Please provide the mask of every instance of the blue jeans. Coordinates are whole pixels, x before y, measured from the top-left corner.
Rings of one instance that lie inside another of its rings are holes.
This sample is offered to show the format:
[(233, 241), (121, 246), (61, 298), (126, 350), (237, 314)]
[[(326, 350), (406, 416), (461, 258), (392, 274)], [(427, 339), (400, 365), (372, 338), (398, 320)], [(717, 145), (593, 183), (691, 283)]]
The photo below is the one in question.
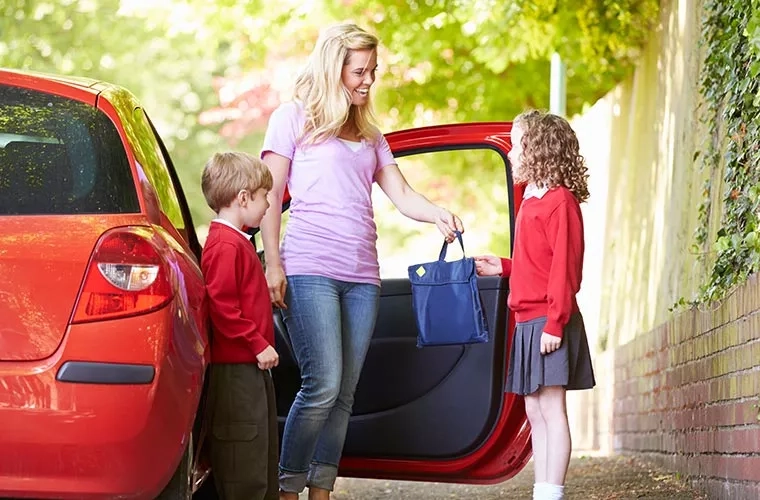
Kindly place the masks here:
[(354, 394), (374, 329), (379, 305), (380, 288), (374, 284), (350, 283), (319, 276), (297, 275), (287, 277), (286, 303), (288, 307), (283, 314), (301, 375), (301, 387), (289, 412), (282, 440), (279, 473), (280, 489), (287, 492), (300, 492), (307, 486), (333, 490), (354, 400)]

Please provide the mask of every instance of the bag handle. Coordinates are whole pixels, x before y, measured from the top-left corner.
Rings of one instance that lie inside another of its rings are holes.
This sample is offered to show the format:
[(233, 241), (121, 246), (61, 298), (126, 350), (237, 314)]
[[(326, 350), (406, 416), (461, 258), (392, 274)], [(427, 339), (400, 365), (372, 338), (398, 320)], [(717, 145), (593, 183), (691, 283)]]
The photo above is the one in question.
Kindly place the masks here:
[[(439, 254), (439, 261), (445, 260), (446, 255), (448, 246), (448, 242), (444, 241), (441, 250)], [(463, 259), (464, 257), (465, 252), (463, 243), (462, 234), (460, 231), (456, 231), (455, 234), (459, 242), (463, 252)]]

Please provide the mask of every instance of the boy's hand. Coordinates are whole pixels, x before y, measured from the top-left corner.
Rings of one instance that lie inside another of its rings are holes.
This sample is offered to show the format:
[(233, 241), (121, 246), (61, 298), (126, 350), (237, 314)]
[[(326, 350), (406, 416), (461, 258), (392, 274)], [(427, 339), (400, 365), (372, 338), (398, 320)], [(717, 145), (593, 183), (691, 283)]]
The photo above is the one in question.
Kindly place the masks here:
[(259, 369), (264, 370), (268, 370), (277, 366), (279, 362), (279, 356), (276, 351), (272, 346), (269, 346), (256, 356), (258, 363)]
[(494, 276), (501, 275), (503, 271), (501, 259), (500, 257), (489, 255), (484, 256), (476, 256), (474, 257), (477, 274), (481, 276)]
[(541, 345), (540, 350), (541, 354), (548, 354), (553, 352), (559, 349), (561, 345), (562, 339), (560, 338), (545, 332), (543, 332), (540, 339)]

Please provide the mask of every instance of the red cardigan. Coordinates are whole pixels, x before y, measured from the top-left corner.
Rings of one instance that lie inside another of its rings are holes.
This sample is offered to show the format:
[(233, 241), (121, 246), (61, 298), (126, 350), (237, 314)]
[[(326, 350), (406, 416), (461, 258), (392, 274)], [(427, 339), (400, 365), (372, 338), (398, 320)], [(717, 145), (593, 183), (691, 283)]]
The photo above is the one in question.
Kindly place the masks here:
[(581, 286), (584, 248), (584, 236), (582, 216), (579, 204), (572, 192), (562, 186), (548, 190), (542, 198), (532, 197), (524, 200), (518, 213), (515, 230), (515, 241), (512, 259), (502, 259), (503, 275), (510, 277), (510, 292), (507, 305), (515, 312), (517, 322), (528, 321), (543, 316), (548, 316), (544, 332), (562, 338), (564, 328), (572, 314), (579, 309), (575, 298)]
[(201, 266), (206, 283), (206, 289), (213, 330), (211, 346), (211, 363), (257, 363), (256, 356), (269, 346), (275, 345), (271, 302), (263, 269), (251, 242), (232, 228), (212, 221), (202, 255)]

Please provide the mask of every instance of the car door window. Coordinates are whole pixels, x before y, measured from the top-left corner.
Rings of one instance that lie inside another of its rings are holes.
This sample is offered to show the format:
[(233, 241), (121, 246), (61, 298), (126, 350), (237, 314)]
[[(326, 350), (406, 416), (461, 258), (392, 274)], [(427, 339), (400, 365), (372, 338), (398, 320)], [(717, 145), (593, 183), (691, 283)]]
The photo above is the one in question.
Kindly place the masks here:
[[(464, 242), (467, 256), (486, 254), (510, 256), (510, 209), (506, 178), (506, 161), (500, 152), (485, 147), (476, 149), (462, 149), (430, 152), (397, 158), (399, 168), (411, 186), (433, 202), (450, 210), (461, 218), (465, 227)], [(408, 265), (436, 260), (443, 241), (442, 236), (434, 225), (421, 223), (402, 216), (376, 184), (373, 193), (373, 202), (378, 230), (378, 253), (381, 279), (406, 278)], [(447, 260), (462, 257), (458, 244), (449, 248)]]

